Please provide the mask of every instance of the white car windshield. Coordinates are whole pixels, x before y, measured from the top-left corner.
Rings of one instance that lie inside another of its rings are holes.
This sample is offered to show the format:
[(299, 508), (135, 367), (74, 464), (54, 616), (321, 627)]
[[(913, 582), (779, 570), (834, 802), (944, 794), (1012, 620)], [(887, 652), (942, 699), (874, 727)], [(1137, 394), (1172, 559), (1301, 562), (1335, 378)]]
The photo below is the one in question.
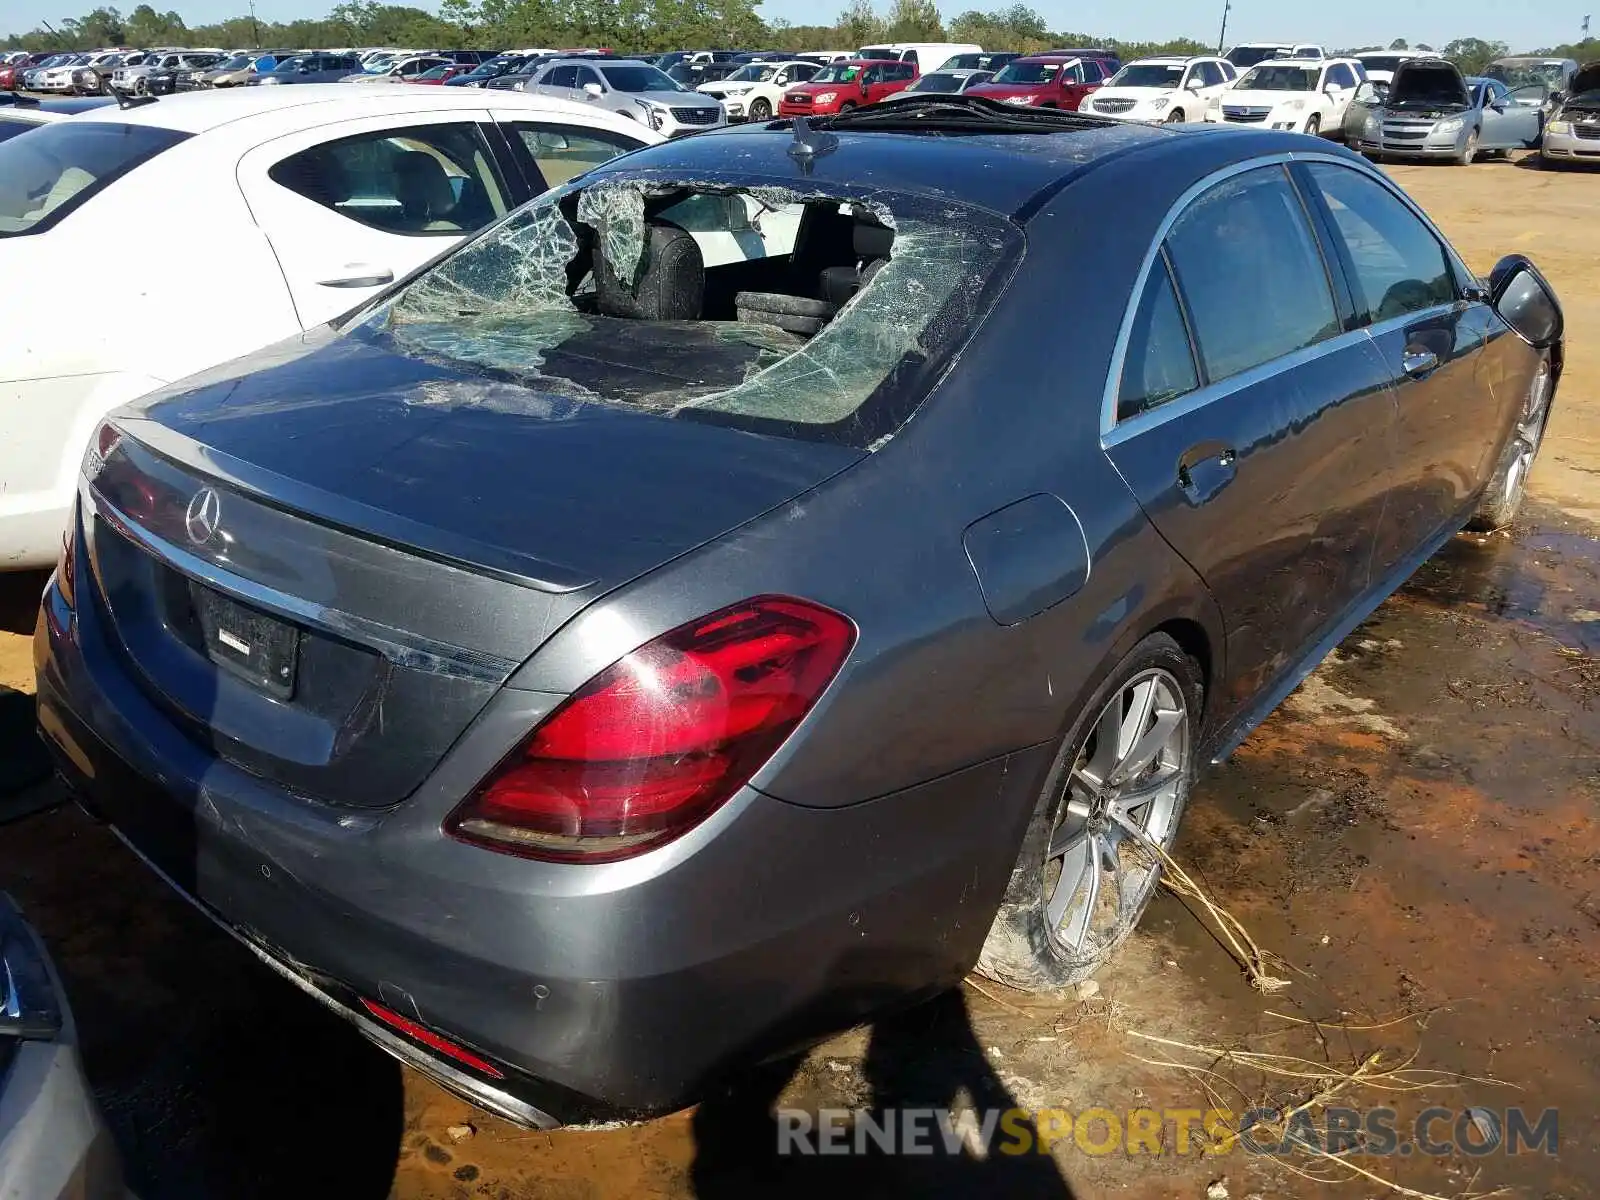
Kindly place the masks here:
[(1319, 71), (1315, 68), (1281, 65), (1264, 65), (1251, 69), (1235, 86), (1242, 91), (1279, 91), (1308, 92), (1314, 90)]
[(771, 80), (778, 71), (778, 67), (774, 64), (758, 63), (752, 63), (735, 72), (727, 78), (727, 82), (766, 82)]
[(189, 135), (155, 127), (68, 120), (49, 123), (34, 129), (28, 137), (19, 137), (0, 143), (0, 238), (28, 234), (55, 223), (102, 188)]
[(1184, 68), (1182, 64), (1141, 64), (1135, 63), (1124, 67), (1107, 83), (1108, 87), (1176, 88), (1182, 79)]

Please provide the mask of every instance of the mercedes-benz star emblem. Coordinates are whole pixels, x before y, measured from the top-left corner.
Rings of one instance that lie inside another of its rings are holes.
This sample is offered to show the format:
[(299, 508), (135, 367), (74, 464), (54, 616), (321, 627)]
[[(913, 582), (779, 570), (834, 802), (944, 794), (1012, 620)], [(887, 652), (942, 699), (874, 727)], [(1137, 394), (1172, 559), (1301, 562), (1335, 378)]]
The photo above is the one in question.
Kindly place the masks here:
[(195, 493), (188, 506), (185, 518), (185, 528), (190, 541), (196, 545), (202, 545), (210, 541), (216, 534), (220, 526), (220, 498), (216, 491), (209, 487), (204, 487)]

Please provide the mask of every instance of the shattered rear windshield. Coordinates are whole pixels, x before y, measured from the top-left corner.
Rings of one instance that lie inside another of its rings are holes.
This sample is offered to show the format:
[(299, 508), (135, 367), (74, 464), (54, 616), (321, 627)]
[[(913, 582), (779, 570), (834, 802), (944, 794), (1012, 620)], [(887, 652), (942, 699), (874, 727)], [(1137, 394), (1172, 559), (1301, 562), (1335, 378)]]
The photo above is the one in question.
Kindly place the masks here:
[(350, 333), (398, 352), (521, 384), (534, 392), (785, 436), (871, 448), (897, 430), (926, 397), (954, 353), (966, 342), (1017, 259), (1023, 240), (1014, 225), (988, 212), (890, 193), (851, 196), (784, 185), (678, 181), (620, 173), (546, 193), (353, 320)]

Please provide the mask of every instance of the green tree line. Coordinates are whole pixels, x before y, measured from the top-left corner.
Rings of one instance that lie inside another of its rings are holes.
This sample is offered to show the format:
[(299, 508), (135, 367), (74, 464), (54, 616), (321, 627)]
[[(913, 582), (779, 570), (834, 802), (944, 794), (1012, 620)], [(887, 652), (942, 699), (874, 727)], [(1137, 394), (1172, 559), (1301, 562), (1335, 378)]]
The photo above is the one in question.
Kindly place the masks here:
[[(532, 46), (605, 46), (634, 52), (713, 47), (846, 50), (878, 41), (963, 41), (994, 49), (1034, 52), (1057, 46), (1102, 45), (1115, 49), (1124, 60), (1157, 53), (1197, 54), (1216, 48), (1192, 37), (1136, 42), (1087, 33), (1051, 30), (1037, 11), (1022, 3), (986, 11), (966, 10), (945, 21), (933, 0), (889, 0), (885, 9), (868, 0), (850, 0), (833, 24), (806, 25), (764, 20), (757, 11), (760, 0), (442, 0), (438, 11), (366, 0), (345, 0), (323, 18), (268, 23), (244, 14), (215, 24), (189, 26), (179, 12), (141, 4), (125, 15), (117, 7), (101, 6), (84, 15), (7, 37), (0, 45), (8, 49), (88, 49), (106, 46), (190, 46), (304, 48), (387, 45), (448, 49)], [(1509, 51), (1504, 42), (1462, 37), (1446, 44), (1442, 52), (1471, 74)], [(1580, 43), (1531, 51), (1583, 61), (1600, 55), (1600, 45), (1588, 38)], [(1407, 41), (1397, 38), (1391, 48), (1406, 49)]]

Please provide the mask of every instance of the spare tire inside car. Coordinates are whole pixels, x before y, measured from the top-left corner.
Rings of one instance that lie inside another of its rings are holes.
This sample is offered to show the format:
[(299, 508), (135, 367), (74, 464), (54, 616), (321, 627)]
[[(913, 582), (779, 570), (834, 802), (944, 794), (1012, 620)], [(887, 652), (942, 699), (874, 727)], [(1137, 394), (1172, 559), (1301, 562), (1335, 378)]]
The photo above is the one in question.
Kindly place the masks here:
[(837, 306), (829, 302), (781, 293), (743, 291), (736, 294), (735, 303), (737, 319), (744, 322), (771, 324), (793, 333), (810, 336), (820, 331), (837, 312)]

